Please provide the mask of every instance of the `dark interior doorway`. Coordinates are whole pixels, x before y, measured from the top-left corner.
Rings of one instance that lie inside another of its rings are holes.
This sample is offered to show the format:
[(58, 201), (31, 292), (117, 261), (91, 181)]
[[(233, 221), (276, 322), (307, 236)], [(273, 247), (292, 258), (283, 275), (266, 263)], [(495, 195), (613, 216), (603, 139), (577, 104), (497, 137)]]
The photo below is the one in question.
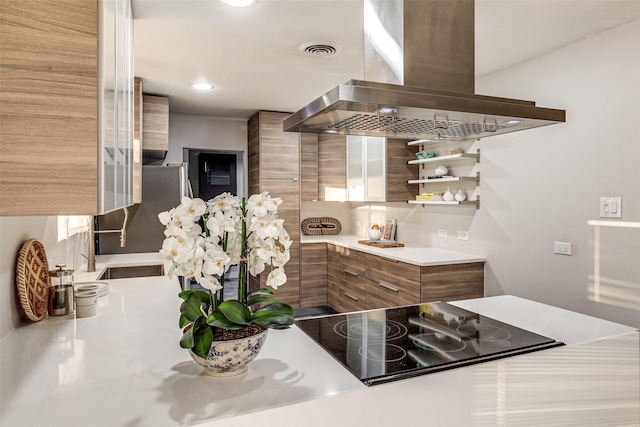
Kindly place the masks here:
[(240, 151), (218, 150), (211, 150), (183, 148), (183, 161), (188, 164), (188, 175), (193, 191), (194, 197), (198, 197), (204, 200), (208, 200), (224, 192), (229, 192), (240, 197), (244, 196), (244, 166), (243, 164), (244, 152)]
[(210, 199), (222, 193), (228, 192), (236, 196), (237, 192), (237, 179), (236, 156), (231, 154), (203, 153), (198, 155), (198, 179), (199, 197), (205, 200)]

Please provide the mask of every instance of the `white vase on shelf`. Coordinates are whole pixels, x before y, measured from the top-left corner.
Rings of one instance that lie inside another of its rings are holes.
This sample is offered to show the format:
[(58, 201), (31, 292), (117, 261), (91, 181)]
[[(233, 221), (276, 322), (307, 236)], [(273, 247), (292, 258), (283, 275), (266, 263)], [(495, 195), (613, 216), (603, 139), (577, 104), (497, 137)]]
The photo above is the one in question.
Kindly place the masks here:
[(443, 198), (446, 201), (453, 201), (454, 199), (454, 194), (451, 192), (450, 187), (447, 187), (447, 191), (444, 193)]
[(456, 201), (462, 202), (462, 201), (466, 200), (467, 197), (466, 194), (462, 188), (459, 188), (454, 196)]

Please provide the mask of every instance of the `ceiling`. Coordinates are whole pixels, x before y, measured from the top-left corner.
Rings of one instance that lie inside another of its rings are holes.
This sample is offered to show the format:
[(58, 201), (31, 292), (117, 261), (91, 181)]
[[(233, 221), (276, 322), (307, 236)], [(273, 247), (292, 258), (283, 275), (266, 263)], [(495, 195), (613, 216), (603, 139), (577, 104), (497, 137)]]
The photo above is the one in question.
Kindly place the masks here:
[[(255, 4), (244, 9), (228, 6), (220, 0), (132, 0), (134, 25), (135, 76), (143, 78), (143, 92), (169, 96), (171, 112), (246, 119), (257, 110), (296, 111), (331, 88), (350, 79), (363, 79), (363, 0), (256, 0)], [(476, 77), (480, 77), (609, 29), (640, 19), (640, 0), (476, 0), (475, 58)], [(339, 43), (343, 50), (331, 57), (313, 56), (301, 52), (298, 47), (305, 42), (328, 42)], [(196, 80), (214, 85), (213, 90), (203, 92), (190, 87)]]

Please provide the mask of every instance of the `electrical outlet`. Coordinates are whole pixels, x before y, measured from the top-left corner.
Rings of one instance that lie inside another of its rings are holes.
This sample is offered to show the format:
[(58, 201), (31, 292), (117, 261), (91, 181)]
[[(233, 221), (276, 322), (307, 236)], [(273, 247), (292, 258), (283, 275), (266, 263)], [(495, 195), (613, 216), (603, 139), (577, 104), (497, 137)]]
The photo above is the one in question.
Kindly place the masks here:
[(572, 244), (567, 242), (554, 242), (554, 253), (556, 254), (572, 256)]
[(465, 241), (469, 239), (468, 231), (463, 231), (459, 230), (458, 233), (458, 239), (461, 240), (465, 240)]
[(438, 229), (438, 237), (443, 238), (447, 238), (447, 230), (445, 229)]

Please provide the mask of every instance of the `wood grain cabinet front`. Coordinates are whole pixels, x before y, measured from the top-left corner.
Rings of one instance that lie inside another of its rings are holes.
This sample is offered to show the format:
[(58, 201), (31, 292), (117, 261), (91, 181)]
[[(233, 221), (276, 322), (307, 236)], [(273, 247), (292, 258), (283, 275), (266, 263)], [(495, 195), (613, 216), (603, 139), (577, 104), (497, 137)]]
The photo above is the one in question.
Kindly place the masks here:
[(340, 257), (340, 280), (339, 303), (339, 311), (344, 312), (363, 310), (367, 308), (366, 301), (365, 253), (345, 248)]
[(421, 302), (444, 301), (444, 302), (474, 298), (480, 298), (484, 296), (484, 262), (479, 262), (475, 263), (470, 263), (421, 267)]
[(327, 245), (323, 243), (315, 243), (301, 245), (301, 254), (300, 307), (309, 307), (326, 306), (328, 298), (328, 286), (327, 282), (328, 266)]
[(133, 56), (131, 7), (129, 0), (105, 1), (92, 0), (78, 1), (36, 0), (8, 1), (3, 0), (0, 4), (0, 120), (0, 215), (91, 215), (103, 213), (133, 204)]
[[(300, 183), (299, 179), (300, 167), (300, 134), (282, 131), (282, 121), (290, 114), (277, 112), (259, 111), (250, 118), (248, 124), (248, 182), (249, 196), (268, 190), (271, 197), (282, 198), (282, 203), (278, 209), (278, 217), (284, 220), (284, 225), (293, 242), (290, 248), (290, 259), (285, 267), (287, 282), (273, 293), (279, 301), (290, 305), (295, 309), (300, 307), (301, 299), (300, 276)], [(249, 286), (251, 290), (266, 286), (267, 271), (256, 278), (250, 276)]]
[(395, 260), (368, 254), (366, 256), (366, 304), (369, 309), (416, 304), (420, 302), (420, 291), (421, 267)]

